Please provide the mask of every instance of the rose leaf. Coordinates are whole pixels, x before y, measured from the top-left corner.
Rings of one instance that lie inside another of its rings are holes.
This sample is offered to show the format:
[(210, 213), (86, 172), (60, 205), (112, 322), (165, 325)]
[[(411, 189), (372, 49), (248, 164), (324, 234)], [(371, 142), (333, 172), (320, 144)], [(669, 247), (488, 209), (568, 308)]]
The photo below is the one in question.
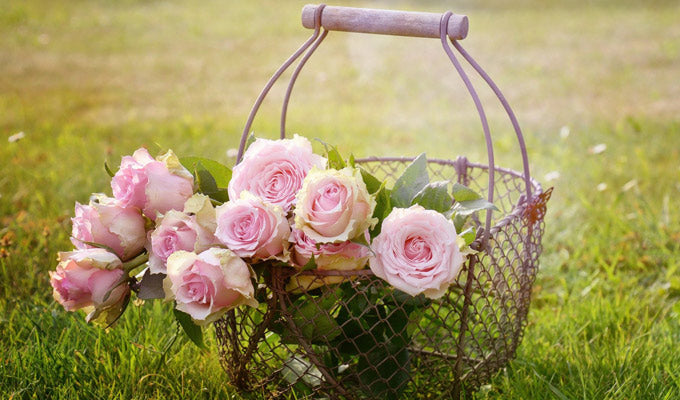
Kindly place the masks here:
[(331, 145), (317, 138), (316, 140), (321, 143), (324, 147), (326, 152), (326, 157), (328, 161), (328, 167), (330, 168), (339, 170), (345, 168), (347, 165), (342, 157), (339, 152), (336, 146)]
[(396, 181), (391, 194), (391, 202), (394, 207), (401, 208), (406, 208), (410, 206), (413, 198), (429, 183), (429, 178), (427, 168), (426, 153), (422, 153), (406, 168), (401, 176)]
[(359, 167), (363, 180), (369, 193), (369, 194), (373, 194), (377, 192), (382, 186), (383, 182), (382, 182), (363, 168)]
[(182, 157), (180, 160), (181, 164), (190, 171), (194, 171), (194, 176), (198, 179), (195, 172), (199, 164), (201, 165), (204, 170), (208, 171), (213, 178), (217, 187), (222, 188), (226, 188), (231, 180), (232, 172), (230, 168), (216, 161), (210, 159), (199, 157)]
[(185, 332), (189, 338), (194, 344), (200, 348), (205, 348), (203, 340), (202, 328), (195, 324), (190, 316), (190, 315), (178, 310), (175, 307), (174, 314), (176, 319)]
[(476, 200), (483, 197), (471, 189), (459, 183), (454, 183), (452, 188), (452, 192), (454, 199), (458, 202), (462, 202)]
[(453, 199), (448, 192), (448, 181), (438, 181), (427, 184), (420, 192), (418, 192), (412, 200), (412, 204), (418, 204), (427, 209), (433, 210), (442, 213), (447, 211), (452, 208)]

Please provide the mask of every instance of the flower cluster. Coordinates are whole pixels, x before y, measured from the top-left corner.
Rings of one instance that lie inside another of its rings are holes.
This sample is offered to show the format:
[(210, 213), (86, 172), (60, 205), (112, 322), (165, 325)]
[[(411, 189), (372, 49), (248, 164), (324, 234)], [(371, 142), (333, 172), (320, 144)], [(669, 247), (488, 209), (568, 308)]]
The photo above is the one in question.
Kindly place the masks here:
[(111, 180), (112, 197), (95, 193), (87, 205), (76, 203), (71, 237), (76, 250), (59, 254), (57, 270), (50, 273), (55, 298), (67, 311), (86, 309), (87, 319), (109, 325), (123, 313), (134, 291), (140, 299), (164, 298), (175, 303), (176, 314), (186, 314), (194, 324), (204, 325), (215, 321), (229, 310), (242, 305), (258, 307), (258, 288), (267, 284), (262, 271), (276, 266), (291, 269), (284, 288), (294, 295), (309, 293), (319, 288), (352, 280), (352, 272), (367, 268), (397, 290), (412, 296), (422, 295), (433, 300), (444, 295), (460, 273), (464, 260), (465, 247), (474, 239), (474, 232), (461, 232), (465, 217), (478, 209), (489, 208), (474, 192), (457, 184), (450, 191), (448, 182), (429, 182), (424, 154), (414, 160), (390, 188), (351, 159), (344, 160), (334, 147), (326, 146), (325, 157), (314, 153), (309, 139), (297, 135), (288, 140), (255, 139), (233, 170), (214, 161), (193, 157), (181, 160), (171, 151), (154, 159), (145, 148), (139, 149), (131, 156), (125, 156)]

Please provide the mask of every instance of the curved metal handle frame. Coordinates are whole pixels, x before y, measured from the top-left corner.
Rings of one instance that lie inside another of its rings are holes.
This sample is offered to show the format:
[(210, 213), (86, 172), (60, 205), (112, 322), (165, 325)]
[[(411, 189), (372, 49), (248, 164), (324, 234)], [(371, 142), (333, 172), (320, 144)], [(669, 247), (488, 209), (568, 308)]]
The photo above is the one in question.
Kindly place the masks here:
[[(523, 135), (515, 114), (499, 88), (482, 68), (460, 44), (456, 38), (462, 38), (466, 35), (451, 35), (452, 31), (460, 30), (460, 21), (464, 21), (465, 34), (467, 34), (467, 17), (453, 14), (449, 11), (441, 15), (439, 22), (439, 37), (444, 50), (466, 87), (474, 103), (479, 115), (487, 147), (488, 169), (489, 180), (487, 201), (493, 202), (495, 191), (495, 164), (492, 139), (483, 105), (472, 83), (454, 53), (453, 48), (463, 57), (492, 90), (504, 108), (516, 134), (523, 163), (523, 176), (525, 183), (525, 199), (520, 199), (520, 202), (528, 202), (532, 197), (532, 185), (527, 152)], [(309, 7), (314, 7), (314, 30), (312, 34), (295, 53), (288, 58), (271, 77), (259, 95), (250, 113), (242, 133), (236, 163), (241, 161), (249, 133), (256, 115), (264, 99), (280, 76), (304, 53), (305, 53), (292, 74), (283, 101), (280, 120), (280, 139), (285, 138), (286, 118), (288, 106), (294, 85), (303, 67), (329, 33), (329, 29), (322, 25), (322, 17), (325, 4), (314, 6), (306, 6), (303, 12), (303, 18), (308, 20), (304, 13), (309, 13)], [(396, 28), (398, 32), (389, 32), (395, 29), (393, 21), (388, 21), (385, 26), (372, 27), (375, 33), (379, 33), (414, 36), (422, 36), (416, 34), (404, 33), (404, 29)], [(490, 232), (493, 211), (489, 210), (486, 215), (485, 227), (481, 242), (483, 248), (487, 244)], [(421, 19), (416, 22), (422, 26), (432, 16), (428, 13), (410, 13)], [(342, 31), (365, 32), (367, 28), (360, 26), (355, 27), (343, 25)], [(336, 16), (345, 9), (356, 14), (363, 9), (332, 7)], [(381, 12), (385, 15), (393, 15), (389, 10), (365, 10), (366, 14)], [(433, 37), (429, 32), (427, 37)]]

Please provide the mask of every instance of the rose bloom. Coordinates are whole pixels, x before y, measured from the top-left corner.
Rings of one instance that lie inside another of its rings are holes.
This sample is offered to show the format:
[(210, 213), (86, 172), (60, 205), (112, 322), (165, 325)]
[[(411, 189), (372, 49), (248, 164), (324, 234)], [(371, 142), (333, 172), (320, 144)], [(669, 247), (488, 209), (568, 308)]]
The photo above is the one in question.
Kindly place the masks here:
[(259, 259), (265, 259), (281, 255), (286, 247), (290, 231), (290, 227), (282, 208), (264, 201), (248, 192), (242, 192), (239, 199), (230, 201), (216, 208), (217, 220), (217, 228), (215, 234), (218, 240), (228, 248), (241, 257), (251, 257)]
[(122, 313), (122, 308), (130, 293), (129, 285), (123, 283), (112, 290), (108, 298), (104, 299), (106, 295), (126, 274), (122, 267), (122, 263), (117, 256), (103, 249), (97, 248), (66, 252), (61, 252), (58, 256), (59, 263), (56, 270), (49, 273), (54, 297), (68, 312), (83, 309), (88, 312), (87, 321), (95, 320), (105, 323), (113, 322)]
[(145, 222), (139, 209), (132, 207), (123, 207), (116, 199), (108, 197), (102, 194), (95, 194), (91, 199), (89, 205), (82, 205), (76, 202), (75, 211), (75, 216), (72, 220), (72, 242), (77, 249), (85, 249), (95, 247), (84, 243), (89, 242), (104, 245), (112, 249), (123, 261), (131, 259), (141, 253), (146, 239)]
[[(348, 241), (336, 243), (317, 244), (300, 230), (294, 229), (289, 239), (293, 244), (291, 251), (291, 260), (296, 266), (303, 267), (313, 256), (318, 270), (330, 270), (349, 271), (362, 269), (368, 262), (369, 251), (367, 247)], [(348, 278), (341, 276), (318, 277), (311, 275), (295, 275), (286, 286), (286, 290), (297, 293), (314, 289), (326, 285), (341, 283)]]
[[(147, 248), (149, 255), (149, 265), (150, 273), (154, 274), (159, 273), (166, 273), (166, 263), (169, 256), (179, 250), (201, 252), (213, 246), (217, 241), (210, 229), (201, 220), (200, 216), (174, 210), (171, 210), (157, 220), (156, 229), (149, 233), (149, 239), (147, 243)], [(213, 212), (213, 222), (214, 220), (214, 210)]]
[(385, 280), (392, 286), (413, 296), (423, 293), (426, 297), (434, 299), (443, 296), (460, 271), (464, 260), (459, 248), (456, 231), (452, 222), (438, 212), (427, 210), (417, 204), (407, 209), (395, 208), (383, 222), (380, 234), (374, 238), (371, 247), (374, 254), (370, 258), (370, 268), (375, 275)]
[(377, 219), (371, 218), (376, 204), (375, 200), (368, 192), (358, 169), (345, 168), (341, 170), (330, 169), (326, 170), (312, 169), (305, 179), (302, 187), (297, 196), (297, 205), (295, 209), (295, 227), (301, 230), (314, 241), (319, 243), (340, 242), (350, 240), (362, 234), (377, 222)]
[(311, 143), (304, 137), (296, 135), (292, 139), (274, 140), (258, 139), (248, 147), (241, 162), (234, 167), (232, 177), (228, 187), (228, 192), (230, 199), (239, 199), (241, 191), (248, 191), (268, 202), (280, 206), (287, 213), (295, 202), (295, 197), (302, 185), (303, 180), (308, 172), (312, 167), (325, 168), (327, 159), (313, 153)]
[(192, 252), (180, 251), (173, 253), (169, 258), (167, 264), (167, 276), (164, 280), (164, 290), (166, 294), (166, 300), (175, 299), (177, 309), (190, 315), (195, 322), (200, 325), (206, 325), (217, 320), (227, 311), (242, 304), (257, 307), (258, 303), (254, 298), (254, 288), (251, 281), (251, 270), (245, 262), (230, 250), (218, 248), (211, 248), (197, 255)]
[(123, 156), (119, 170), (112, 179), (111, 184), (114, 197), (119, 200), (124, 207), (138, 207), (150, 219), (155, 220), (158, 214), (163, 214), (170, 210), (181, 210), (185, 202), (193, 193), (193, 177), (189, 171), (184, 168), (171, 150), (154, 160), (145, 148), (140, 148), (131, 156)]

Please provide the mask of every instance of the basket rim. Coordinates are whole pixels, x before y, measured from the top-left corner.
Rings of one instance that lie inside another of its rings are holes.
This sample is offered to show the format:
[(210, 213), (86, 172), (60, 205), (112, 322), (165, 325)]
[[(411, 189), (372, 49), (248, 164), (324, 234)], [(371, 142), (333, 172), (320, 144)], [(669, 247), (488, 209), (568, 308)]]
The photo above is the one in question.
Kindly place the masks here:
[[(335, 276), (344, 277), (375, 276), (372, 270), (364, 268), (356, 270), (329, 270), (317, 269), (300, 271), (296, 271), (292, 267), (289, 272), (291, 275), (323, 277)], [(524, 216), (527, 207), (531, 202), (526, 200), (526, 196), (523, 192), (517, 201), (513, 206), (512, 210), (496, 221), (494, 225), (490, 228), (490, 235), (494, 235), (506, 226), (515, 220)], [(427, 159), (427, 163), (450, 166), (457, 169), (462, 167), (483, 169), (488, 170), (489, 166), (485, 164), (472, 162), (462, 156), (460, 156), (454, 160), (437, 158)], [(412, 162), (416, 157), (403, 156), (397, 157), (390, 157), (373, 156), (355, 159), (355, 163), (388, 162)], [(518, 171), (506, 167), (495, 166), (494, 169), (500, 173), (510, 175), (519, 179), (524, 179), (524, 174)], [(541, 184), (533, 178), (531, 178), (532, 188), (532, 198), (538, 198), (543, 192)], [(479, 236), (475, 241), (479, 241)], [(479, 250), (484, 251), (481, 247)]]
[[(544, 192), (541, 184), (531, 176), (530, 181), (532, 185), (531, 199), (527, 199), (525, 193), (520, 194), (519, 198), (510, 211), (502, 218), (497, 220), (490, 228), (490, 234), (496, 233), (502, 228), (507, 225), (516, 218), (521, 218), (528, 204), (532, 203), (533, 200), (539, 198)], [(454, 167), (458, 170), (465, 168), (478, 168), (484, 170), (489, 170), (489, 166), (483, 163), (471, 162), (464, 156), (458, 156), (455, 160), (436, 158), (428, 158), (427, 161), (429, 163)], [(400, 162), (404, 163), (414, 161), (417, 157), (405, 156), (392, 157), (373, 156), (355, 159), (355, 163), (386, 162)], [(524, 181), (525, 177), (523, 173), (506, 167), (494, 166), (494, 170), (503, 174), (510, 175)]]

